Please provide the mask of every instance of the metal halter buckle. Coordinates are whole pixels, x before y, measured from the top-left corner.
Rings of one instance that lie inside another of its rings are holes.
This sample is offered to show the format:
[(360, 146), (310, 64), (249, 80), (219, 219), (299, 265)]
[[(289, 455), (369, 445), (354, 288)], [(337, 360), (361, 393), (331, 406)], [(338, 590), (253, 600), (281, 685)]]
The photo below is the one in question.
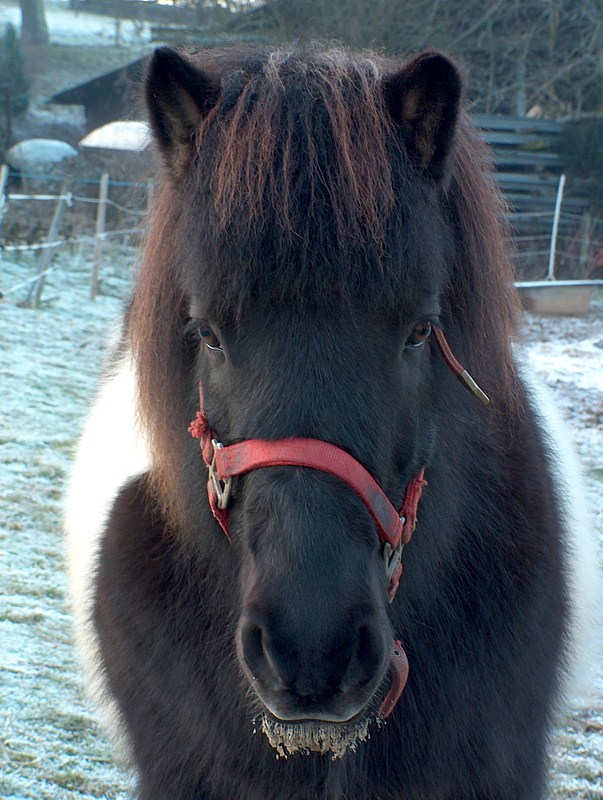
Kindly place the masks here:
[(401, 536), (398, 545), (394, 549), (389, 542), (385, 542), (383, 549), (383, 555), (386, 575), (388, 583), (388, 602), (392, 604), (397, 592), (402, 572), (402, 552), (404, 548), (404, 542)]
[(216, 499), (216, 506), (222, 510), (226, 509), (228, 505), (232, 488), (232, 476), (223, 481), (219, 479), (216, 470), (216, 452), (225, 446), (213, 438), (211, 442), (213, 449), (213, 457), (211, 462), (208, 466), (208, 478), (211, 490)]
[(385, 543), (383, 549), (383, 555), (387, 579), (390, 583), (401, 563), (402, 557), (402, 552), (404, 548), (404, 544), (402, 538), (395, 550), (388, 541)]

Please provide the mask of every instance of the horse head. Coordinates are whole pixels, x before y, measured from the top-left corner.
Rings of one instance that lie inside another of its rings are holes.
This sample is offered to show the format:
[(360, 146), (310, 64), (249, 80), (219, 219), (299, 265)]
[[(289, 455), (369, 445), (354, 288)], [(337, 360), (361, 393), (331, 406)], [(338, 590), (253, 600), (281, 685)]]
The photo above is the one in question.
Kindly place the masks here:
[[(155, 410), (155, 468), (166, 506), (194, 508), (213, 538), (218, 527), (206, 514), (201, 459), (182, 438), (201, 385), (210, 464), (217, 451), (249, 442), (276, 443), (306, 441), (325, 443), (351, 460), (379, 489), (393, 509), (402, 510), (409, 485), (431, 463), (442, 423), (444, 402), (438, 386), (448, 378), (433, 335), (453, 315), (447, 289), (454, 260), (456, 230), (442, 210), (453, 156), (462, 85), (456, 66), (442, 54), (427, 51), (402, 67), (365, 57), (356, 60), (339, 51), (271, 52), (230, 63), (231, 55), (214, 56), (210, 68), (165, 48), (153, 55), (147, 79), (147, 103), (164, 173), (154, 224), (161, 228), (161, 271), (142, 273), (140, 293), (155, 297), (137, 326), (141, 383), (154, 397), (145, 404)], [(232, 544), (221, 557), (234, 565), (228, 575), (236, 615), (234, 639), (240, 669), (271, 731), (282, 725), (297, 732), (316, 725), (351, 727), (374, 714), (387, 689), (392, 643), (399, 631), (403, 591), (391, 605), (392, 555), (376, 531), (375, 511), (346, 480), (346, 469), (330, 471), (314, 464), (258, 463), (228, 479), (227, 532)], [(197, 536), (190, 514), (180, 513), (180, 527)], [(187, 451), (186, 466), (179, 466), (174, 441)], [(306, 748), (322, 746), (300, 734)]]

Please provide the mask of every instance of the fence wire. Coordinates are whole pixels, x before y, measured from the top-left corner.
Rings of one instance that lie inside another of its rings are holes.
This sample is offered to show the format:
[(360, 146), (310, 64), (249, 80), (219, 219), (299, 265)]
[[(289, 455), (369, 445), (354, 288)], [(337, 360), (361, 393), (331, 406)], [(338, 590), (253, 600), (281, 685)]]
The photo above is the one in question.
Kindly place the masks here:
[[(603, 270), (603, 219), (560, 209), (559, 221), (560, 229), (556, 238), (559, 244), (555, 259), (556, 265), (565, 276), (587, 278), (596, 270)], [(546, 274), (546, 260), (551, 254), (553, 219), (552, 211), (535, 211), (509, 212), (508, 217), (512, 232), (513, 256), (518, 272), (525, 277), (536, 279)], [(7, 192), (0, 196), (0, 225), (14, 209), (25, 203), (59, 203), (64, 201), (70, 210), (78, 206), (111, 208), (118, 214), (142, 220), (147, 215), (147, 208), (129, 207), (109, 197), (103, 199), (64, 189), (61, 193), (43, 192)], [(97, 260), (102, 242), (122, 238), (142, 236), (144, 228), (135, 226), (108, 230), (98, 230), (98, 222), (96, 232), (85, 236), (59, 237), (51, 241), (27, 243), (5, 242), (0, 237), (0, 260), (5, 253), (38, 253), (42, 260), (44, 252), (74, 245), (93, 245)], [(4, 291), (3, 296), (10, 295), (51, 273), (54, 268), (49, 265), (34, 276)], [(146, 189), (147, 200), (152, 187), (150, 183), (109, 180), (109, 188), (122, 187), (139, 190)], [(60, 181), (65, 187), (65, 178), (60, 176), (20, 175), (22, 179), (41, 182)], [(85, 178), (69, 179), (69, 187), (100, 185), (100, 179)], [(9, 178), (17, 176), (9, 171)]]

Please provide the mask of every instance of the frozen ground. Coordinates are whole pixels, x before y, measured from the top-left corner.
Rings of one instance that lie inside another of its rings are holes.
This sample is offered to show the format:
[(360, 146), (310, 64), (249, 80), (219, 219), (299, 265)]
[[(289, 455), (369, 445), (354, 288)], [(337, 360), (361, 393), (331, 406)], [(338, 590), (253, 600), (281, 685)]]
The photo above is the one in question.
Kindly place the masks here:
[[(103, 357), (104, 345), (128, 291), (133, 253), (125, 247), (107, 254), (101, 294), (94, 304), (88, 298), (91, 263), (82, 252), (63, 250), (49, 279), (39, 311), (19, 308), (26, 290), (9, 291), (33, 273), (33, 264), (6, 262), (0, 265), (0, 289), (6, 296), (0, 307), (0, 559), (0, 799), (10, 800), (85, 800), (93, 798), (124, 800), (128, 797), (129, 778), (113, 764), (110, 748), (95, 723), (93, 712), (85, 701), (72, 647), (61, 534), (61, 501), (70, 459)], [(586, 472), (586, 485), (600, 535), (603, 531), (603, 300), (595, 302), (587, 319), (528, 319), (528, 342), (538, 371), (550, 386), (579, 448)], [(551, 798), (558, 800), (592, 800), (603, 797), (603, 680), (600, 675), (588, 707), (574, 710), (557, 730), (552, 748), (554, 765)]]
[[(127, 782), (113, 764), (108, 747), (99, 734), (82, 696), (71, 640), (70, 621), (66, 604), (61, 523), (62, 495), (72, 451), (103, 355), (104, 343), (126, 294), (132, 256), (114, 257), (104, 271), (104, 292), (94, 304), (88, 301), (90, 265), (80, 254), (63, 252), (58, 270), (49, 276), (42, 307), (37, 311), (21, 309), (15, 304), (25, 296), (25, 289), (8, 295), (0, 307), (0, 507), (0, 642), (0, 799), (59, 800), (70, 798), (127, 798)], [(8, 292), (31, 274), (31, 266), (5, 263), (0, 268), (0, 291)]]
[[(117, 21), (109, 17), (83, 13), (76, 13), (70, 9), (68, 0), (44, 0), (44, 4), (50, 40), (53, 44), (124, 45), (140, 44), (149, 41), (149, 30), (147, 25), (126, 20)], [(18, 0), (2, 0), (0, 7), (0, 28), (7, 21), (20, 28), (21, 14)]]

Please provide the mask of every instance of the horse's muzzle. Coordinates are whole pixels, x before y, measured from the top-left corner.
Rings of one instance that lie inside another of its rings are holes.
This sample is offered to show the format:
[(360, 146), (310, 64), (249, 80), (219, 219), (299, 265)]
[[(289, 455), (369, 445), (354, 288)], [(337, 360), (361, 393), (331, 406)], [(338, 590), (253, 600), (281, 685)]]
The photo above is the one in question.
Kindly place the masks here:
[(388, 633), (379, 625), (362, 618), (346, 638), (320, 642), (309, 630), (295, 640), (269, 615), (245, 614), (240, 621), (237, 637), (238, 655), (244, 671), (255, 693), (273, 716), (284, 721), (316, 720), (335, 723), (347, 722), (362, 713), (384, 680), (390, 655), (390, 641)]

